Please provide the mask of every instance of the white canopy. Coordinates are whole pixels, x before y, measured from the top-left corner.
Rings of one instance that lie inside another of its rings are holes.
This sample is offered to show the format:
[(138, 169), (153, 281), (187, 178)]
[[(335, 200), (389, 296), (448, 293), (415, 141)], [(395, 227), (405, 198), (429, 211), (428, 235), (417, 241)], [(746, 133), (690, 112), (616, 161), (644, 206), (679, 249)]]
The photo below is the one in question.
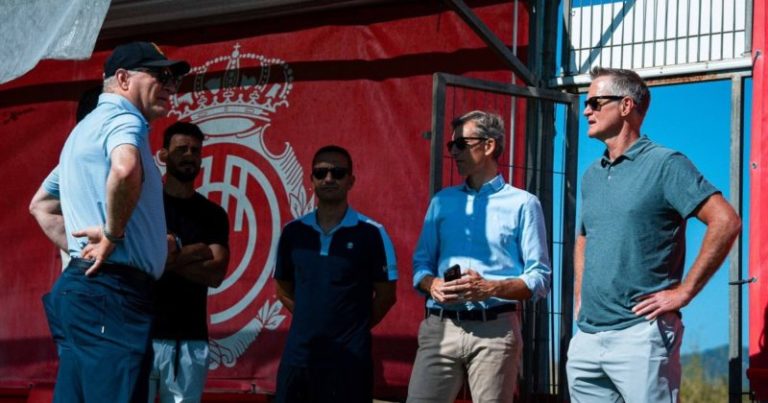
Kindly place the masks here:
[(0, 83), (8, 82), (24, 74), (34, 68), (41, 59), (87, 59), (91, 56), (98, 35), (110, 4), (110, 0), (6, 0), (0, 7), (0, 79)]

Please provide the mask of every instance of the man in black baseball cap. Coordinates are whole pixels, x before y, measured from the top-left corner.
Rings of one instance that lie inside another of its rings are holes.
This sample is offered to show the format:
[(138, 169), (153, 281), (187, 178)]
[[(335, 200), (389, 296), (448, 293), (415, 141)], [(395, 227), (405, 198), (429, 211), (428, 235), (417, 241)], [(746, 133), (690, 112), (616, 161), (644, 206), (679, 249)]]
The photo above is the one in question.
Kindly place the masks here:
[(167, 67), (176, 76), (182, 76), (190, 70), (190, 66), (186, 61), (168, 60), (156, 44), (149, 42), (133, 42), (116, 47), (111, 55), (104, 64), (104, 78), (112, 77), (118, 69), (122, 68), (128, 70), (132, 70), (138, 68), (143, 68), (160, 71)]
[(59, 348), (59, 367), (53, 399), (55, 403), (84, 402), (147, 402), (152, 357), (150, 335), (153, 319), (152, 311), (154, 282), (162, 275), (166, 262), (174, 262), (181, 248), (167, 232), (163, 203), (163, 187), (161, 175), (155, 165), (148, 138), (150, 122), (167, 114), (181, 78), (191, 67), (186, 61), (168, 60), (153, 43), (137, 42), (117, 47), (105, 63), (103, 90), (95, 109), (82, 119), (70, 134), (61, 153), (58, 165), (44, 182), (43, 187), (51, 195), (58, 193), (63, 221), (54, 216), (40, 222), (43, 228), (55, 228), (57, 234), (66, 234), (66, 242), (58, 242), (67, 246), (71, 260), (50, 293), (43, 297), (51, 331)]
[(170, 104), (170, 99), (175, 93), (183, 75), (190, 71), (190, 65), (185, 60), (168, 60), (156, 44), (149, 42), (134, 42), (117, 46), (106, 61), (104, 67), (104, 93), (114, 93), (123, 97), (133, 104), (148, 122), (167, 114)]

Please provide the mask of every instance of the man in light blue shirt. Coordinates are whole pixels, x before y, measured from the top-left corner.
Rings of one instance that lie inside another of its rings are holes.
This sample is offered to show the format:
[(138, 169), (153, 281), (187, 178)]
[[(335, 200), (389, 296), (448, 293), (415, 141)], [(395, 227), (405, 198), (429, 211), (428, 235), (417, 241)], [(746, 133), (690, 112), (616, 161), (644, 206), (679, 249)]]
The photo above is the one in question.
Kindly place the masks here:
[[(467, 375), (473, 401), (513, 402), (522, 345), (519, 319), (517, 311), (519, 301), (545, 297), (549, 291), (551, 272), (542, 210), (538, 199), (529, 193), (506, 184), (498, 171), (498, 159), (504, 148), (504, 127), (500, 116), (482, 111), (472, 111), (453, 121), (453, 139), (446, 145), (460, 172), (466, 179), (465, 184), (442, 190), (431, 200), (413, 259), (414, 271), (413, 286), (427, 296), (426, 317), (420, 326), (419, 345), (409, 387), (408, 402), (454, 401)], [(452, 280), (444, 277), (455, 264), (461, 269), (460, 278)]]
[[(115, 402), (146, 401), (151, 355), (147, 355), (152, 317), (151, 310), (153, 283), (162, 273), (169, 250), (177, 255), (179, 246), (166, 233), (160, 173), (154, 165), (149, 145), (149, 121), (165, 115), (180, 78), (190, 67), (187, 62), (168, 60), (154, 43), (136, 42), (117, 47), (104, 65), (104, 90), (95, 109), (76, 126), (66, 141), (56, 168), (33, 199), (30, 209), (46, 234), (60, 247), (66, 247), (71, 257), (69, 264), (50, 292), (43, 299), (51, 331), (57, 344), (60, 361), (53, 402)], [(35, 208), (40, 202), (54, 207), (58, 196), (61, 211), (51, 208)]]

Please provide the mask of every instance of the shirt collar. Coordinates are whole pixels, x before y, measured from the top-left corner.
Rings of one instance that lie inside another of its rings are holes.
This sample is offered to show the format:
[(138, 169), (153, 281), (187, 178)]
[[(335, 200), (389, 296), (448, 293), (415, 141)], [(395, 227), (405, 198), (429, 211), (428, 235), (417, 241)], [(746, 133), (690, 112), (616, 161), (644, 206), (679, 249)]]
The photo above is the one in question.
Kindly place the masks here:
[(481, 187), (477, 192), (473, 189), (465, 182), (463, 186), (463, 190), (468, 193), (489, 194), (495, 193), (504, 188), (505, 182), (501, 174), (497, 174), (496, 176), (481, 186)]
[[(352, 227), (358, 224), (359, 220), (359, 214), (350, 206), (348, 206), (344, 216), (340, 223), (328, 232), (329, 235), (335, 233), (339, 229), (343, 227)], [(300, 219), (301, 222), (311, 227), (321, 234), (325, 232), (317, 225), (317, 208), (315, 210), (307, 214)]]
[(604, 167), (608, 165), (619, 163), (618, 162), (623, 159), (633, 160), (652, 143), (646, 135), (642, 135), (620, 156), (616, 160), (612, 162), (609, 157), (609, 154), (607, 148), (604, 152), (601, 159), (601, 166)]
[(149, 126), (149, 123), (137, 107), (124, 97), (120, 95), (112, 93), (103, 93), (99, 95), (98, 105), (105, 103), (113, 104), (125, 109), (129, 112), (138, 116), (147, 127)]

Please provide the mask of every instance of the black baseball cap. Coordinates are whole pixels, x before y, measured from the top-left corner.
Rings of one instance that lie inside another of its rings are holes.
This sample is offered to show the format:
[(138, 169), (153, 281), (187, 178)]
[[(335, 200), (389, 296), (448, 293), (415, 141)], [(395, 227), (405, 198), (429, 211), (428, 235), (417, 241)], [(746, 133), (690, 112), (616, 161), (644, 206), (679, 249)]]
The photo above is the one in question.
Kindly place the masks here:
[(112, 77), (118, 69), (122, 68), (128, 70), (139, 68), (155, 69), (159, 70), (166, 67), (170, 68), (174, 75), (181, 76), (190, 71), (190, 65), (186, 61), (178, 60), (168, 60), (156, 44), (149, 42), (134, 42), (117, 46), (106, 61), (104, 67), (104, 78)]

